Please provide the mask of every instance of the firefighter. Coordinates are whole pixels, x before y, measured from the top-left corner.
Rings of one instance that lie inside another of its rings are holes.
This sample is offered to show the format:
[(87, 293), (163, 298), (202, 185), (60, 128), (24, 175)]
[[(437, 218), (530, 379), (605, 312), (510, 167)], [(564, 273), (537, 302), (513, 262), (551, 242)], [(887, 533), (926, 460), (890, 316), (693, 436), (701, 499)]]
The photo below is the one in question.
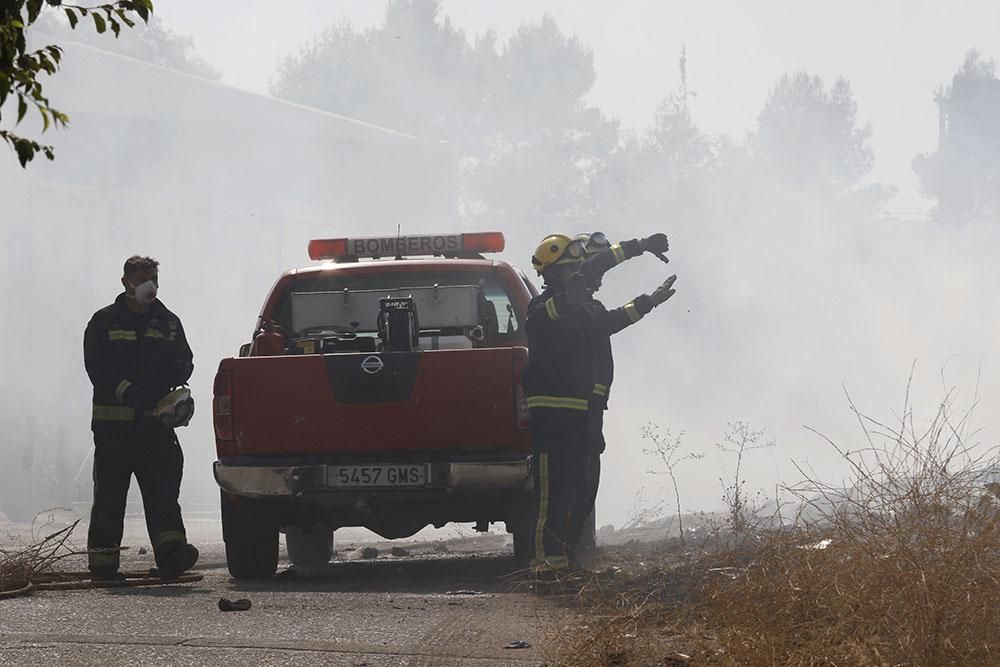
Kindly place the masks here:
[[(661, 252), (667, 239), (662, 235), (630, 242), (624, 247), (616, 246), (587, 260), (586, 243), (562, 234), (553, 234), (542, 240), (532, 258), (532, 264), (544, 281), (543, 292), (530, 301), (526, 323), (529, 358), (523, 382), (529, 408), (534, 448), (535, 524), (532, 566), (537, 573), (559, 571), (569, 567), (569, 545), (575, 541), (581, 521), (573, 518), (589, 492), (587, 467), (589, 458), (589, 417), (595, 382), (595, 370), (592, 335), (597, 325), (591, 321), (595, 314), (582, 303), (586, 291), (585, 282), (594, 280), (606, 270), (628, 257), (630, 252)], [(636, 320), (651, 309), (647, 298), (623, 307), (627, 316)]]
[(132, 474), (138, 479), (147, 527), (160, 577), (172, 580), (195, 564), (199, 551), (187, 541), (178, 500), (184, 458), (173, 428), (186, 425), (193, 414), (193, 402), (185, 385), (193, 371), (193, 356), (179, 318), (158, 299), (158, 261), (148, 257), (133, 256), (126, 260), (121, 280), (124, 290), (112, 304), (95, 312), (84, 333), (85, 366), (93, 386), (94, 498), (88, 535), (89, 570), (96, 577), (119, 578), (119, 554), (127, 496)]
[(526, 322), (529, 357), (523, 380), (530, 416), (534, 454), (534, 529), (531, 565), (536, 574), (561, 571), (569, 567), (567, 543), (576, 492), (586, 477), (586, 449), (588, 422), (588, 398), (593, 382), (592, 365), (580, 361), (591, 357), (585, 314), (576, 304), (569, 303), (565, 289), (566, 277), (577, 271), (586, 258), (586, 245), (563, 234), (553, 234), (542, 240), (532, 257), (532, 264), (543, 280), (543, 292), (530, 301)]
[(600, 288), (604, 273), (626, 260), (648, 252), (660, 255), (670, 249), (666, 235), (657, 234), (647, 239), (626, 241), (612, 246), (602, 232), (577, 235), (577, 240), (585, 244), (588, 260), (580, 267), (584, 281), (580, 298), (582, 307), (587, 313), (586, 319), (590, 327), (589, 337), (591, 345), (594, 377), (594, 383), (589, 399), (587, 473), (586, 491), (578, 496), (571, 533), (572, 544), (585, 548), (593, 545), (584, 532), (594, 508), (599, 485), (601, 463), (600, 458), (606, 445), (603, 433), (604, 413), (607, 409), (614, 371), (611, 336), (636, 323), (649, 312), (673, 296), (676, 275), (672, 275), (649, 295), (642, 294), (623, 306), (609, 311), (593, 295)]

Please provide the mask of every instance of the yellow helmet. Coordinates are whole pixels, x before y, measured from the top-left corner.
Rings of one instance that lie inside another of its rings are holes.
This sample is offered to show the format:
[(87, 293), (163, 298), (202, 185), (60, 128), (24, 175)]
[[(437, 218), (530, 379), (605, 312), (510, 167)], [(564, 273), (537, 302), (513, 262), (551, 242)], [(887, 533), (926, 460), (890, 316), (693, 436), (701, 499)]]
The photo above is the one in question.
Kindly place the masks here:
[(540, 276), (549, 266), (562, 264), (583, 262), (586, 257), (586, 243), (563, 234), (551, 234), (543, 239), (536, 249), (532, 257), (532, 264)]

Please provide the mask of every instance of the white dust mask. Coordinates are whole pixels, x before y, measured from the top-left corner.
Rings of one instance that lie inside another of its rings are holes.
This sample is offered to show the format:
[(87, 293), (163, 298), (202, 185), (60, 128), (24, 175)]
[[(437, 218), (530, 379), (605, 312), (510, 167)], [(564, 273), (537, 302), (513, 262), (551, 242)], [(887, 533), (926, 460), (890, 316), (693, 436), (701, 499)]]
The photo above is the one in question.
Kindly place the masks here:
[(158, 287), (157, 283), (152, 280), (148, 280), (138, 285), (133, 285), (135, 292), (134, 298), (138, 303), (146, 306), (150, 305), (156, 300)]

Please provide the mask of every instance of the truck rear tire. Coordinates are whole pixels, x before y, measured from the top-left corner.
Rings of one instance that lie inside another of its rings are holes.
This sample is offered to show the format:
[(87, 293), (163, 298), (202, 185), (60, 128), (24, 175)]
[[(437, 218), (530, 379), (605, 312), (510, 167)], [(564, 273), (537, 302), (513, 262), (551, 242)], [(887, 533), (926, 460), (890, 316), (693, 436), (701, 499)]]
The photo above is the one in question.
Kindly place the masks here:
[(333, 529), (322, 526), (314, 526), (307, 528), (294, 526), (286, 528), (286, 543), (289, 559), (293, 564), (299, 567), (321, 567), (329, 563), (333, 554)]
[(221, 497), (222, 521), (228, 570), (234, 579), (262, 579), (271, 577), (276, 573), (278, 562), (278, 527), (273, 510), (267, 503), (258, 500), (234, 496), (222, 490)]

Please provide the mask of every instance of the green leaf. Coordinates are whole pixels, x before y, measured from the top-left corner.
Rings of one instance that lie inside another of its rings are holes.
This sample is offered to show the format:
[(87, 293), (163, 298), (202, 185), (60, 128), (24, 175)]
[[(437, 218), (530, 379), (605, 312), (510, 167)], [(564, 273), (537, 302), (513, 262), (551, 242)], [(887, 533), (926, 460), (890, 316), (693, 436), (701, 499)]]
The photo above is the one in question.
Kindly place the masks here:
[(125, 10), (121, 9), (117, 9), (116, 12), (122, 22), (131, 28), (135, 26), (135, 22), (126, 14)]
[(107, 27), (105, 19), (100, 15), (96, 13), (91, 14), (95, 25), (96, 31), (100, 34), (105, 32)]
[(119, 23), (113, 18), (109, 17), (108, 20), (110, 24), (112, 31), (117, 39), (119, 36), (121, 27)]
[(61, 6), (62, 2), (62, 0), (46, 0), (46, 1), (50, 6), (57, 7)]
[(68, 8), (64, 8), (64, 12), (65, 12), (70, 23), (71, 29), (75, 29), (79, 19), (73, 9)]
[(135, 4), (135, 12), (142, 18), (144, 22), (148, 23), (149, 19), (149, 15), (153, 8), (151, 0), (137, 0)]
[(27, 111), (27, 103), (22, 95), (18, 93), (18, 111), (17, 120), (15, 124), (19, 124), (23, 119)]
[(21, 165), (23, 169), (30, 160), (34, 157), (35, 149), (32, 142), (24, 139), (16, 138), (14, 141), (14, 147)]
[(46, 132), (49, 128), (51, 124), (50, 118), (48, 113), (44, 107), (38, 107), (39, 111), (43, 119), (43, 128), (42, 133)]
[(42, 6), (42, 0), (27, 0), (28, 19), (28, 23), (31, 24), (37, 19)]

